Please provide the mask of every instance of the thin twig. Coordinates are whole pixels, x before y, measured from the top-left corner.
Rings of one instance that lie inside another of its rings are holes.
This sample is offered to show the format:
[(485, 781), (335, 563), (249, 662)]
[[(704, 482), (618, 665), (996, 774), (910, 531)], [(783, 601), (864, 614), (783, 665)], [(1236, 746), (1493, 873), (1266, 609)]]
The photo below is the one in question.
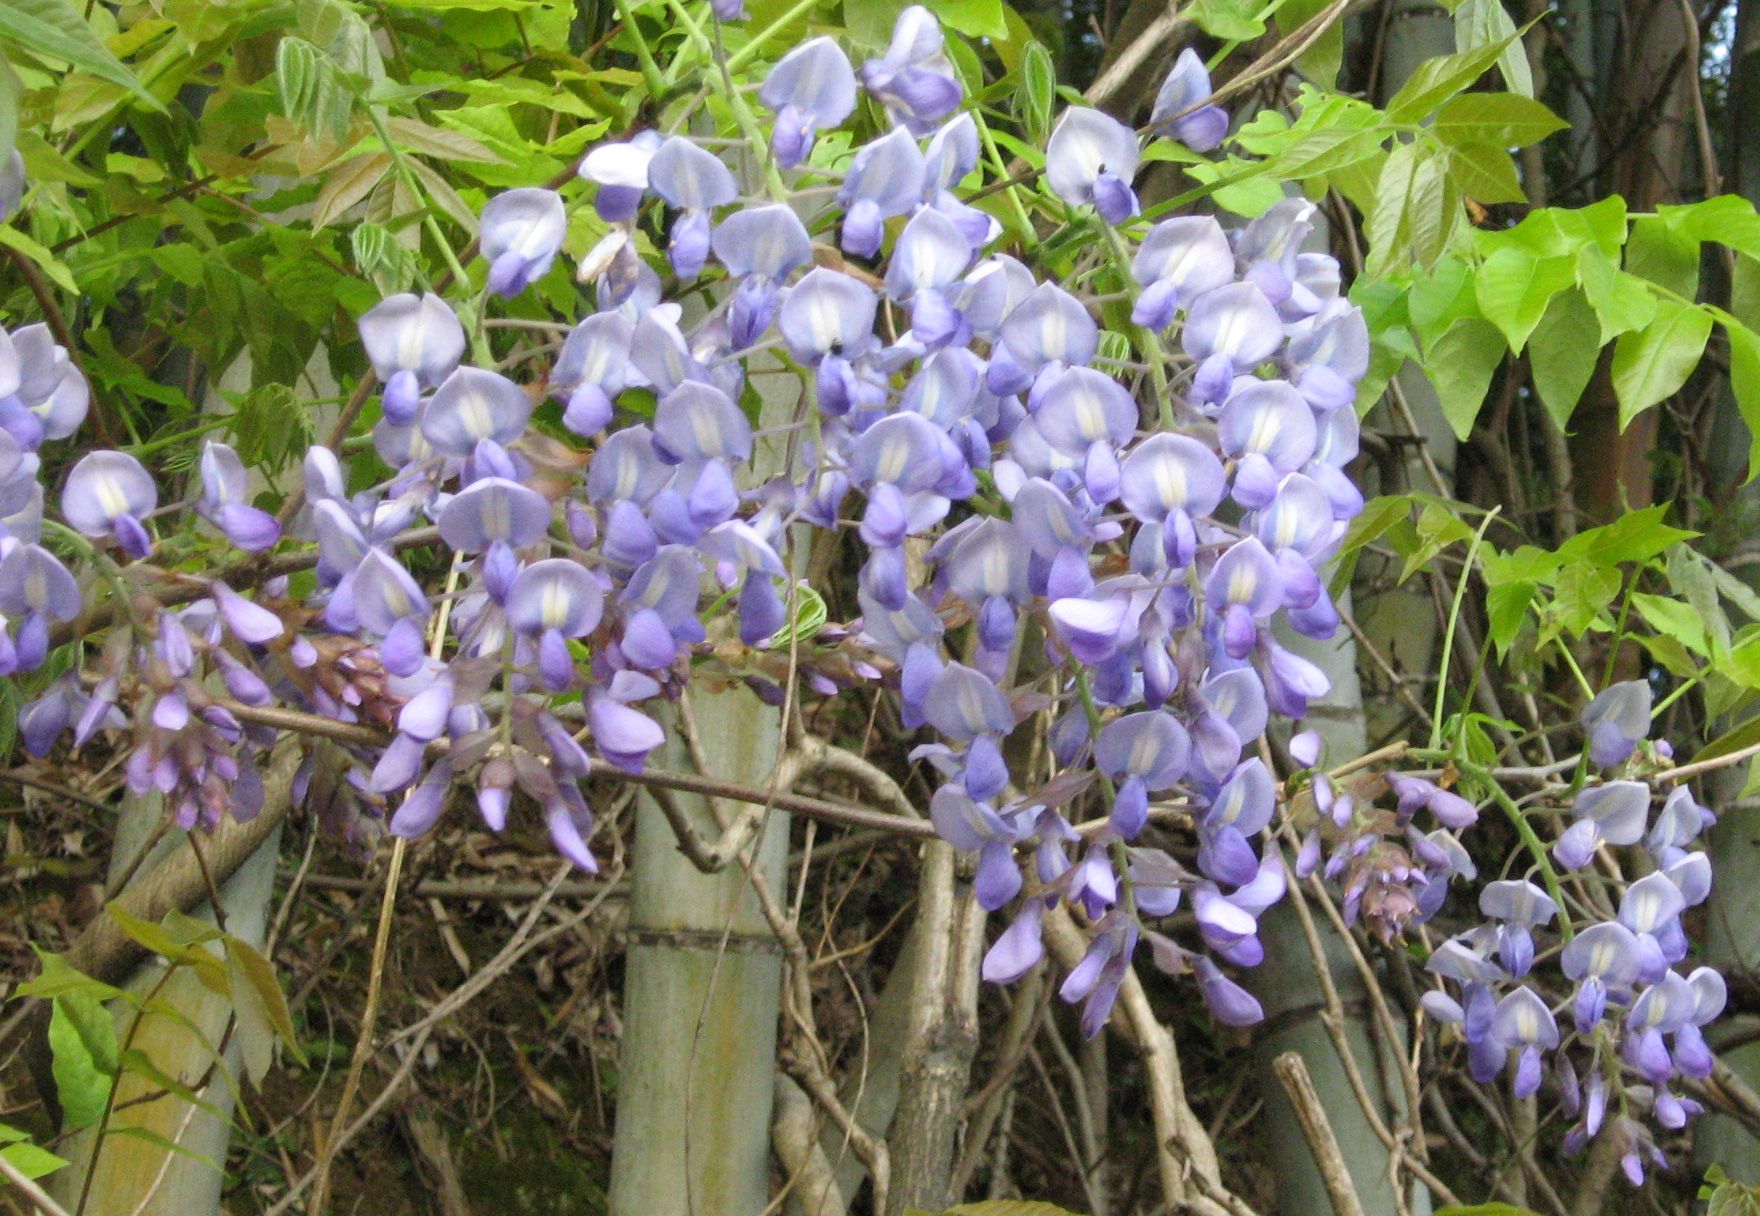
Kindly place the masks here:
[(354, 1053), (329, 1131), (317, 1146), (318, 1162), (308, 1211), (311, 1216), (322, 1216), (332, 1168), (342, 1144), (341, 1136), (368, 1056), (372, 1054), (372, 1041), (378, 1013), (391, 927), (393, 921), (399, 879), (407, 847), (407, 839), (401, 836), (394, 839), (386, 877), (368, 979), (368, 989)]
[[(596, 912), (609, 893), (601, 892), (590, 904), (534, 935), (534, 928), (572, 867), (566, 862), (560, 866), (547, 891), (536, 900), (508, 942), (496, 956), (416, 1022), (389, 1036), (379, 1050), (387, 1050), (408, 1039), (414, 1038), (388, 1084), (347, 1128), (333, 1134), (327, 1148), (337, 1154), (366, 1128), (400, 1088), (423, 1055), (421, 1048), (434, 1029), (515, 965), (526, 954), (562, 934), (570, 932)], [(288, 1192), (269, 1208), (265, 1216), (281, 1216), (290, 1209), (316, 1180), (317, 1165), (290, 1186)]]
[(115, 807), (69, 787), (42, 779), (16, 769), (0, 771), (0, 782), (6, 782), (52, 794), (109, 815), (114, 813)]
[(68, 1212), (58, 1204), (30, 1178), (17, 1168), (4, 1154), (0, 1154), (0, 1175), (4, 1175), (8, 1182), (19, 1189), (36, 1208), (42, 1216), (71, 1216)]
[[(634, 773), (602, 760), (594, 760), (588, 774), (595, 778), (760, 804), (849, 827), (869, 829), (919, 839), (935, 838), (935, 829), (927, 820), (903, 817), (808, 796), (776, 792), (743, 783), (692, 773), (646, 770)], [(283, 707), (253, 707), (230, 701), (216, 701), (241, 720), (372, 748), (385, 747), (390, 737), (372, 728)]]
[(1300, 1053), (1289, 1051), (1278, 1056), (1273, 1063), (1273, 1069), (1295, 1111), (1303, 1136), (1318, 1167), (1321, 1178), (1336, 1216), (1365, 1216), (1363, 1207), (1322, 1103)]

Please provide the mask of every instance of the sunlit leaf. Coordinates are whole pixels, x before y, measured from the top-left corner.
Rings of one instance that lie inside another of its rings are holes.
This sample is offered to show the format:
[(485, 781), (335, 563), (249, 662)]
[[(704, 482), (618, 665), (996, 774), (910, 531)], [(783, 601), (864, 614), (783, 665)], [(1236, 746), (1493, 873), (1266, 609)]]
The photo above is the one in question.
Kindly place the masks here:
[(1712, 327), (1711, 315), (1697, 306), (1665, 298), (1658, 300), (1656, 317), (1645, 329), (1623, 335), (1616, 341), (1611, 369), (1613, 385), (1620, 405), (1620, 425), (1622, 430), (1637, 414), (1677, 392), (1698, 365)]
[(0, 39), (9, 40), (17, 47), (29, 53), (64, 62), (75, 68), (125, 88), (150, 109), (162, 112), (163, 106), (140, 83), (133, 73), (109, 50), (70, 0), (7, 0), (0, 7)]

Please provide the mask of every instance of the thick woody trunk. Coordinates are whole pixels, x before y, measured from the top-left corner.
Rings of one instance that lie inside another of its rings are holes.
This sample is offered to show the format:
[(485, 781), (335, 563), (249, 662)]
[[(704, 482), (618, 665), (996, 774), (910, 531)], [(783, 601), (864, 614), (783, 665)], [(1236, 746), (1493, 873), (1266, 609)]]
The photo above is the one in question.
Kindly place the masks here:
[(966, 885), (955, 881), (953, 848), (941, 840), (926, 844), (918, 908), (919, 927), (909, 1016), (900, 1077), (899, 1105), (887, 1138), (894, 1172), (886, 1216), (900, 1216), (909, 1208), (939, 1210), (959, 1198), (949, 1193), (962, 1107), (978, 1042), (977, 1003), (984, 917)]
[[(1705, 961), (1729, 978), (1734, 1015), (1716, 1026), (1710, 1040), (1720, 1059), (1752, 1086), (1760, 1084), (1760, 1041), (1725, 1050), (1722, 1045), (1736, 1035), (1751, 1033), (1760, 1017), (1760, 913), (1760, 807), (1732, 808), (1729, 804), (1740, 791), (1748, 769), (1740, 766), (1716, 777), (1709, 802), (1721, 817), (1708, 839), (1714, 874), (1704, 942)], [(1760, 59), (1760, 4), (1745, 0), (1737, 10), (1736, 34), (1731, 55), (1728, 127), (1729, 160), (1724, 166), (1726, 186), (1752, 201), (1760, 200)], [(1698, 1128), (1695, 1147), (1699, 1168), (1719, 1163), (1737, 1181), (1760, 1184), (1760, 1142), (1734, 1119), (1711, 1113)], [(1747, 429), (1727, 392), (1720, 404), (1715, 452), (1722, 458), (1711, 472), (1714, 486), (1738, 486), (1746, 475)], [(1752, 511), (1760, 482), (1737, 490), (1738, 503)]]
[[(1602, 108), (1615, 149), (1604, 183), (1606, 194), (1621, 194), (1631, 212), (1653, 212), (1658, 204), (1679, 201), (1697, 193), (1700, 174), (1692, 131), (1693, 91), (1698, 88), (1698, 63), (1687, 61), (1690, 45), (1687, 26), (1689, 6), (1677, 0), (1629, 0), (1618, 15), (1597, 9), (1597, 37), (1607, 49)], [(1587, 523), (1603, 523), (1653, 503), (1654, 493), (1651, 455), (1655, 447), (1661, 410), (1645, 410), (1622, 431), (1605, 357), (1572, 421), (1574, 463), (1580, 471), (1574, 502)], [(1601, 28), (1616, 22), (1616, 33)]]

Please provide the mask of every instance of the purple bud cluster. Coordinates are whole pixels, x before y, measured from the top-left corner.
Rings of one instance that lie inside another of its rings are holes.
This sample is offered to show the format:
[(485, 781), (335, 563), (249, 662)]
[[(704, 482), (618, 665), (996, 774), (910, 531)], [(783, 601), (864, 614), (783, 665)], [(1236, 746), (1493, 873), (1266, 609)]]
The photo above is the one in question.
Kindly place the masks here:
[[(1678, 1131), (1702, 1107), (1679, 1090), (1710, 1075), (1714, 1062), (1701, 1029), (1724, 1010), (1727, 990), (1722, 975), (1705, 965), (1686, 969), (1690, 946), (1681, 915), (1708, 897), (1712, 880), (1709, 856), (1692, 846), (1714, 819), (1683, 784), (1673, 787), (1654, 814), (1650, 784), (1616, 771), (1612, 779), (1582, 787), (1570, 804), (1569, 823), (1550, 850), (1552, 891), (1526, 878), (1492, 881), (1479, 892), (1481, 923), (1441, 944), (1426, 966), (1446, 984), (1425, 994), (1422, 1006), (1436, 1020), (1459, 1029), (1473, 1078), (1489, 1083), (1509, 1073), (1515, 1097), (1531, 1096), (1551, 1078), (1563, 1111), (1573, 1121), (1563, 1144), (1568, 1154), (1580, 1151), (1612, 1117), (1623, 1171), (1634, 1186), (1663, 1158), (1649, 1126)], [(1600, 768), (1623, 770), (1644, 763), (1652, 707), (1649, 683), (1636, 680), (1610, 686), (1590, 703), (1583, 718), (1589, 760)], [(1624, 888), (1615, 907), (1582, 897), (1560, 906), (1572, 876), (1612, 846), (1642, 846), (1647, 872)], [(1545, 952), (1552, 967), (1538, 966), (1535, 933), (1556, 927), (1562, 948)]]
[[(1453, 878), (1475, 879), (1477, 869), (1459, 836), (1477, 821), (1478, 809), (1464, 797), (1421, 777), (1364, 771), (1335, 779), (1316, 770), (1293, 779), (1288, 817), (1302, 835), (1294, 866), (1295, 876), (1305, 879), (1317, 872), (1342, 890), (1341, 912), (1348, 926), (1362, 923), (1385, 943), (1401, 939), (1409, 927), (1427, 922), (1442, 909)], [(1318, 763), (1320, 745), (1316, 735), (1307, 732), (1290, 740), (1291, 759), (1311, 769)]]

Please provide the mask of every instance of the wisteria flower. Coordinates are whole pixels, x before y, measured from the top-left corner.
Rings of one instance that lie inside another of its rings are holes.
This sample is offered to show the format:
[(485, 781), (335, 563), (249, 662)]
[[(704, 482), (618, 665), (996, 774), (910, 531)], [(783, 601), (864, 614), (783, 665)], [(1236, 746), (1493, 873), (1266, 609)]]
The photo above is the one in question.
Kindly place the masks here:
[(552, 190), (524, 186), (494, 196), (485, 207), (481, 216), (479, 244), (483, 255), (490, 263), (488, 290), (504, 297), (516, 296), (548, 271), (566, 234), (566, 215), (561, 197)]
[(668, 254), (675, 273), (682, 279), (694, 278), (701, 272), (710, 250), (711, 210), (733, 201), (739, 190), (731, 173), (719, 159), (684, 136), (673, 136), (664, 142), (648, 164), (649, 188), (667, 203), (682, 212), (673, 222)]
[(1131, 185), (1140, 153), (1134, 132), (1103, 112), (1083, 107), (1072, 107), (1065, 114), (1050, 137), (1046, 152), (1046, 177), (1054, 192), (1072, 206), (1092, 204), (1108, 224), (1119, 224), (1138, 212), (1139, 204)]
[(1652, 693), (1648, 680), (1638, 679), (1613, 684), (1596, 695), (1584, 710), (1581, 721), (1588, 738), (1588, 747), (1591, 760), (1600, 767), (1611, 768), (1623, 763), (1649, 734)]
[(433, 390), (457, 367), (466, 346), (465, 332), (452, 309), (443, 299), (429, 292), (421, 296), (406, 293), (390, 296), (361, 317), (359, 327), (363, 343), (375, 373), (384, 384), (383, 405), (385, 417), (397, 425), (406, 425), (416, 418), (422, 389)]
[(818, 37), (797, 46), (782, 57), (770, 71), (758, 93), (762, 102), (777, 114), (769, 145), (780, 169), (792, 169), (808, 158), (818, 133), (840, 125), (854, 110), (856, 99), (856, 76), (844, 52), (831, 37)]
[(249, 481), (243, 463), (230, 446), (209, 440), (204, 446), (200, 467), (203, 493), (197, 510), (221, 531), (235, 547), (250, 552), (259, 552), (273, 547), (280, 537), (280, 526), (273, 515), (244, 501)]
[(1227, 131), (1229, 121), (1227, 113), (1215, 105), (1206, 104), (1213, 93), (1208, 69), (1194, 49), (1188, 47), (1181, 52), (1159, 91), (1151, 112), (1150, 125), (1158, 134), (1178, 140), (1197, 152), (1210, 151), (1220, 144)]
[(863, 85), (885, 105), (895, 122), (903, 124), (914, 137), (925, 136), (959, 105), (964, 93), (953, 66), (944, 49), (944, 37), (938, 19), (924, 7), (912, 4), (899, 14), (889, 48), (884, 56), (868, 60), (859, 71)]
[(580, 177), (598, 184), (595, 207), (602, 218), (611, 223), (625, 223), (633, 218), (649, 185), (649, 165), (663, 138), (656, 131), (641, 131), (627, 141), (599, 144), (584, 157), (578, 172)]
[(70, 473), (62, 494), (62, 512), (70, 526), (90, 537), (112, 537), (131, 558), (145, 558), (153, 544), (141, 520), (157, 506), (157, 488), (150, 474), (132, 456), (116, 451), (96, 451), (82, 458)]

